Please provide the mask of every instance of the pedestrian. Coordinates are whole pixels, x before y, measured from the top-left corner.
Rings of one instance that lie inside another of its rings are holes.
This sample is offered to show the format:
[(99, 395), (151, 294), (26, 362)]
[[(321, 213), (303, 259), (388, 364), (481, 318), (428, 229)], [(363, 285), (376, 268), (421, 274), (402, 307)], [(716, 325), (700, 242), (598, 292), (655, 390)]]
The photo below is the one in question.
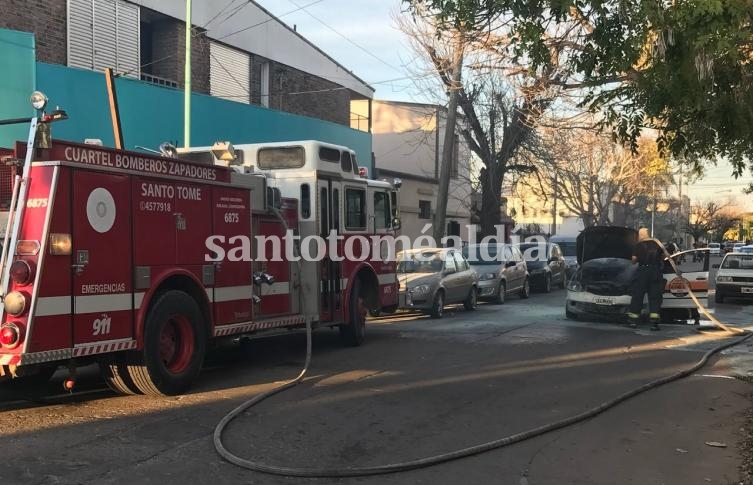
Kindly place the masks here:
[(662, 301), (662, 296), (665, 284), (662, 271), (663, 265), (664, 253), (659, 243), (650, 237), (647, 228), (639, 228), (639, 240), (633, 249), (632, 263), (638, 265), (633, 282), (632, 297), (627, 317), (630, 327), (634, 328), (638, 325), (643, 304), (644, 295), (648, 294), (649, 312), (649, 319), (652, 331), (659, 331), (660, 309)]

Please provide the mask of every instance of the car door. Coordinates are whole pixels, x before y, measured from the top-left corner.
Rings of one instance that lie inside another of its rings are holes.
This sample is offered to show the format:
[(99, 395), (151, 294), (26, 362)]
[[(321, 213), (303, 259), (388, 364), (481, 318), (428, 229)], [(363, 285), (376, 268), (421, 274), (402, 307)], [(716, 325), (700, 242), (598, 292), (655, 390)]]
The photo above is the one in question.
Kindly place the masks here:
[(474, 282), (474, 274), (469, 265), (460, 252), (454, 252), (453, 255), (458, 273), (460, 296), (464, 301), (469, 295)]
[(504, 259), (503, 264), (507, 282), (507, 291), (514, 291), (518, 289), (522, 286), (523, 281), (521, 278), (521, 274), (519, 264), (515, 257), (514, 252), (512, 247), (505, 245), (503, 249)]
[(552, 244), (550, 247), (550, 267), (552, 271), (553, 281), (558, 282), (564, 281), (564, 275), (565, 265), (563, 256), (558, 245)]
[(459, 288), (461, 279), (459, 275), (453, 254), (455, 252), (451, 251), (444, 254), (443, 277), (443, 285), (445, 289), (445, 301), (448, 303), (453, 303), (458, 301), (461, 289)]
[(527, 266), (522, 254), (519, 249), (515, 247), (511, 247), (512, 254), (513, 260), (517, 263), (515, 268), (517, 277), (517, 283), (516, 287), (521, 288), (523, 287), (525, 281), (528, 276)]

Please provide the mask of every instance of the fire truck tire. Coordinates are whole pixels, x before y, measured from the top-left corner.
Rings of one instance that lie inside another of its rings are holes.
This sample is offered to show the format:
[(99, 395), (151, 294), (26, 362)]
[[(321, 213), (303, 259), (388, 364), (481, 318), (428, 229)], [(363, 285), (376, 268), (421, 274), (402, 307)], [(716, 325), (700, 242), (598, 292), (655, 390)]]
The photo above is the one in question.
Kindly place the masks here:
[(349, 310), (349, 323), (339, 326), (340, 335), (344, 343), (351, 346), (360, 346), (363, 342), (365, 338), (366, 310), (364, 303), (364, 299), (361, 293), (361, 280), (357, 278), (354, 283), (350, 293)]
[(128, 372), (125, 360), (125, 355), (121, 353), (113, 355), (107, 356), (98, 361), (101, 375), (110, 389), (118, 394), (129, 395), (141, 394), (139, 388), (135, 385)]
[(202, 313), (196, 301), (183, 291), (171, 290), (159, 295), (150, 309), (146, 320), (144, 334), (144, 347), (142, 351), (132, 353), (128, 366), (128, 372), (136, 386), (142, 393), (149, 395), (177, 395), (188, 389), (200, 370), (206, 348), (206, 331), (204, 327)]

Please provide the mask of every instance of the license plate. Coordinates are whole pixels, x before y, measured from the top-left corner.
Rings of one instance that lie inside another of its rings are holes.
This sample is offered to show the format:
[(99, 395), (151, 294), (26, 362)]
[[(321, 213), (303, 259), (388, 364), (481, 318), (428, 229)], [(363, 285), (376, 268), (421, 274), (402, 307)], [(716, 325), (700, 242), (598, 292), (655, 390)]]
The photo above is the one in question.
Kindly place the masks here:
[(604, 297), (598, 297), (594, 299), (594, 303), (600, 305), (614, 305), (616, 299)]
[(753, 287), (742, 287), (741, 290), (742, 293), (747, 293), (745, 294), (753, 293)]

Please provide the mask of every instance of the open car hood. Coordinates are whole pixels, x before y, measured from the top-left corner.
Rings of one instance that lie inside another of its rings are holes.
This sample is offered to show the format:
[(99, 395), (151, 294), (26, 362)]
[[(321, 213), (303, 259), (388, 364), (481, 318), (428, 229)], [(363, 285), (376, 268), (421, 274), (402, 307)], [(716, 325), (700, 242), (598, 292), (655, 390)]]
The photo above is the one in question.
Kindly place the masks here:
[(595, 259), (608, 258), (631, 259), (633, 250), (638, 238), (635, 230), (630, 228), (611, 226), (595, 226), (584, 229), (578, 236), (576, 241), (577, 247), (577, 260), (579, 264)]

